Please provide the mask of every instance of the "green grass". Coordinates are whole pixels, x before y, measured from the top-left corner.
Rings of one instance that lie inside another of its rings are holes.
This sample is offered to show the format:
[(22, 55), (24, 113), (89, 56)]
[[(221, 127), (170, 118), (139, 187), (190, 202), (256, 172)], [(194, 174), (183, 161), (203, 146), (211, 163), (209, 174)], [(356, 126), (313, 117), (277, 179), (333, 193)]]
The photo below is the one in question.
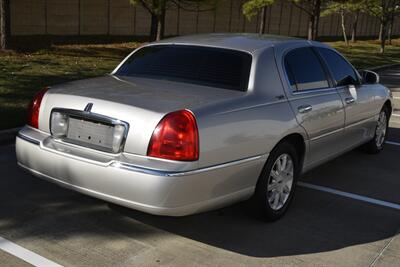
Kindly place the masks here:
[(50, 49), (42, 50), (32, 53), (8, 52), (0, 53), (0, 129), (4, 129), (16, 127), (23, 125), (26, 120), (26, 108), (34, 94), (43, 87), (74, 80), (104, 75), (112, 71), (122, 59), (136, 47), (138, 43), (127, 43), (115, 45), (79, 45), (55, 46)]
[(359, 41), (347, 47), (343, 42), (331, 42), (327, 43), (335, 48), (346, 56), (354, 66), (358, 69), (372, 68), (373, 67), (391, 64), (400, 64), (400, 39), (396, 39), (392, 41), (392, 45), (386, 46), (385, 52), (383, 55), (378, 52), (380, 47), (378, 41)]
[[(16, 52), (0, 52), (0, 129), (6, 129), (21, 126), (25, 123), (26, 117), (26, 108), (30, 100), (37, 91), (44, 87), (68, 81), (104, 75), (112, 71), (120, 61), (136, 47), (139, 43), (124, 43), (120, 44), (100, 45), (62, 45), (54, 46), (49, 49), (40, 50), (32, 53)], [(345, 46), (343, 42), (329, 42), (329, 44), (336, 48), (341, 52), (358, 68), (366, 68), (381, 65), (400, 63), (400, 39), (396, 39), (392, 46), (388, 46), (385, 55), (378, 54), (379, 44), (373, 41), (360, 41), (348, 47)]]

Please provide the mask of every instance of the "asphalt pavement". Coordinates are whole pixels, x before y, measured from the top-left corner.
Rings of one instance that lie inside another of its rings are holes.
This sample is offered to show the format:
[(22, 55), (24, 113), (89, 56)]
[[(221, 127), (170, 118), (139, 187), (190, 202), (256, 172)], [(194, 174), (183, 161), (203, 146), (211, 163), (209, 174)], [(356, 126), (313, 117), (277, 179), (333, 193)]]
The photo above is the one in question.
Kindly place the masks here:
[[(400, 148), (400, 118), (393, 117), (387, 144), (383, 152), (377, 155), (368, 155), (358, 150), (350, 152), (302, 176), (292, 207), (280, 221), (272, 223), (261, 222), (250, 215), (245, 202), (214, 211), (180, 218), (153, 216), (112, 204), (61, 188), (51, 183), (38, 179), (18, 168), (13, 144), (0, 146), (0, 266), (30, 266), (29, 262), (40, 266), (56, 264), (64, 266), (400, 266), (400, 166), (399, 162)], [(381, 78), (386, 79), (392, 74), (390, 69)]]

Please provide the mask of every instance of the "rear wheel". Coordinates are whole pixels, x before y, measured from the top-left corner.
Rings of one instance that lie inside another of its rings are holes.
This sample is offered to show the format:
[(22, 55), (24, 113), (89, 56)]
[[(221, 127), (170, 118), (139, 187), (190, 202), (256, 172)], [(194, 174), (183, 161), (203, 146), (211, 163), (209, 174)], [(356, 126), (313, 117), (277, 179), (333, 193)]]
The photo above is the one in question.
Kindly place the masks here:
[(384, 144), (386, 140), (388, 128), (389, 120), (390, 113), (386, 107), (384, 107), (380, 112), (375, 131), (374, 138), (367, 143), (363, 147), (366, 152), (370, 154), (374, 154), (379, 153), (382, 149), (383, 151)]
[(257, 214), (262, 216), (262, 218), (268, 221), (273, 221), (279, 219), (286, 211), (293, 197), (295, 190), (297, 179), (299, 175), (299, 167), (298, 154), (295, 148), (289, 143), (281, 143), (271, 152), (268, 160), (259, 178), (253, 199)]

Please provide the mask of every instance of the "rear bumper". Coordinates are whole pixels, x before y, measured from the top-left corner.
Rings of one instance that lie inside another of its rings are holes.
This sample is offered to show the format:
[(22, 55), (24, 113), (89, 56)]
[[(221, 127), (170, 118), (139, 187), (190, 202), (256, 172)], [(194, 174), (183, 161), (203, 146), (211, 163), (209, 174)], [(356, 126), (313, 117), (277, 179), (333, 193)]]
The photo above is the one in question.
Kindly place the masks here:
[(66, 153), (55, 147), (45, 146), (46, 139), (52, 138), (41, 134), (31, 129), (27, 131), (23, 129), (16, 140), (16, 149), (18, 164), (35, 175), (70, 189), (101, 199), (152, 214), (174, 216), (182, 216), (216, 208), (238, 201), (246, 199), (252, 195), (257, 180), (266, 159), (267, 155), (263, 155), (202, 169), (171, 172), (144, 168), (123, 162), (109, 161), (96, 161)]

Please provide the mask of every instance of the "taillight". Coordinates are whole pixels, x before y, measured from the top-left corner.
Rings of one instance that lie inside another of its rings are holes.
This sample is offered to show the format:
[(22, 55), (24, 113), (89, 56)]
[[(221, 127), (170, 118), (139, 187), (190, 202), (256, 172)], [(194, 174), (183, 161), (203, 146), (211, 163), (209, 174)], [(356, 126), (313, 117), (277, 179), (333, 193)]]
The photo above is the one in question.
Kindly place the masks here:
[(41, 104), (43, 97), (47, 91), (48, 89), (49, 88), (45, 88), (36, 93), (36, 94), (33, 99), (29, 105), (28, 110), (28, 119), (27, 124), (35, 128), (39, 128), (39, 113)]
[(198, 130), (195, 117), (189, 110), (181, 110), (167, 114), (159, 123), (154, 131), (149, 144), (147, 156), (182, 161), (194, 161), (199, 159), (199, 143)]

